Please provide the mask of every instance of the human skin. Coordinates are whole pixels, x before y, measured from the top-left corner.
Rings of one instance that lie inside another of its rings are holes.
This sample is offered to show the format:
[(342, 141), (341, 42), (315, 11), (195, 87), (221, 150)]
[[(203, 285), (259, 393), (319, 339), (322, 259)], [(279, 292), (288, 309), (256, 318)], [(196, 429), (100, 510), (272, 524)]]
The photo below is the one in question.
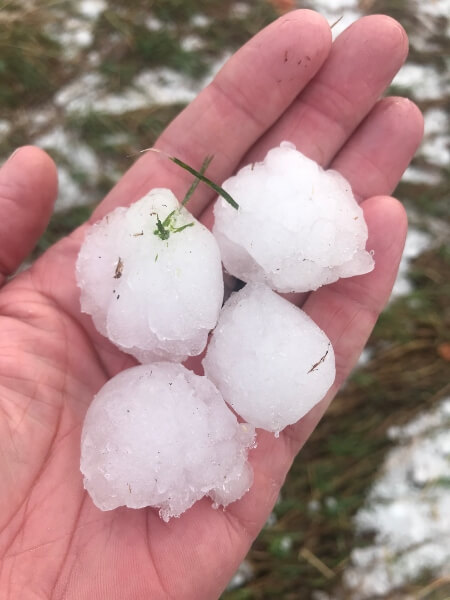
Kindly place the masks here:
[[(310, 158), (340, 171), (350, 182), (363, 208), (370, 233), (367, 248), (375, 251), (376, 268), (372, 273), (326, 286), (309, 295), (291, 295), (328, 335), (336, 352), (337, 379), (326, 398), (298, 423), (284, 430), (278, 439), (265, 431), (258, 431), (258, 447), (249, 454), (256, 478), (250, 492), (225, 510), (212, 510), (210, 500), (204, 499), (178, 518), (164, 524), (154, 509), (98, 511), (84, 490), (79, 469), (81, 428), (85, 412), (94, 394), (111, 376), (135, 363), (96, 332), (89, 318), (81, 314), (73, 267), (86, 229), (85, 225), (47, 251), (31, 268), (7, 280), (26, 257), (48, 222), (57, 189), (55, 164), (38, 148), (22, 147), (0, 170), (0, 533), (0, 599), (5, 600), (51, 599), (128, 600), (210, 600), (218, 597), (267, 519), (292, 462), (353, 367), (391, 291), (402, 251), (407, 227), (405, 212), (400, 203), (389, 197), (420, 142), (424, 126), (419, 110), (408, 99), (379, 98), (406, 58), (407, 38), (399, 24), (384, 15), (361, 18), (332, 43), (329, 25), (315, 12), (300, 10), (286, 15), (258, 34), (231, 59), (208, 88), (166, 129), (155, 146), (198, 168), (206, 155), (216, 154), (207, 175), (220, 183), (242, 164), (262, 159), (269, 148), (287, 139)], [(91, 223), (117, 206), (130, 204), (153, 187), (169, 187), (181, 199), (192, 179), (170, 162), (148, 152), (135, 163), (95, 211)], [(205, 224), (211, 227), (213, 194), (206, 186), (200, 186), (188, 208)], [(195, 359), (189, 365), (198, 370)]]

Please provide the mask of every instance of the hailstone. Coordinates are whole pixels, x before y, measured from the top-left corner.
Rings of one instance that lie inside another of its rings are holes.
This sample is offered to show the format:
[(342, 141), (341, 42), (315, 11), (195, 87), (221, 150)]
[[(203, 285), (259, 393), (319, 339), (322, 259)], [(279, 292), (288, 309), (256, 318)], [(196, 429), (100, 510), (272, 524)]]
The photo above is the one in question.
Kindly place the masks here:
[(217, 386), (223, 397), (243, 419), (252, 425), (278, 434), (286, 426), (295, 423), (323, 398), (335, 379), (335, 359), (332, 345), (325, 334), (306, 313), (262, 284), (247, 284), (242, 290), (231, 295), (221, 312), (218, 323), (210, 341), (203, 365), (207, 376)]
[[(209, 331), (215, 326), (223, 299), (223, 282), (220, 252), (213, 235), (184, 208), (180, 204), (169, 189), (155, 189), (128, 208), (119, 207), (89, 229), (80, 251), (76, 267), (77, 282), (81, 290), (81, 310), (91, 315), (98, 331), (109, 338), (114, 344), (143, 363), (161, 359), (181, 361), (190, 355), (198, 355), (205, 347)], [(154, 235), (160, 226), (171, 213), (174, 217), (170, 237)]]
[(238, 211), (221, 198), (217, 200), (214, 211), (215, 221), (213, 232), (219, 244), (224, 265), (228, 272), (244, 281), (267, 283), (271, 288), (281, 292), (305, 292), (333, 282), (339, 278), (363, 274), (372, 270), (374, 266), (373, 257), (365, 249), (368, 233), (362, 210), (354, 199), (350, 185), (338, 172), (331, 170), (325, 171), (319, 165), (296, 150), (294, 145), (284, 141), (280, 146), (269, 151), (264, 161), (246, 166), (221, 185), (239, 205)]
[(248, 449), (254, 445), (254, 429), (250, 425), (238, 422), (213, 384), (205, 377), (198, 376), (181, 365), (167, 362), (160, 362), (149, 365), (142, 365), (125, 370), (108, 381), (95, 397), (87, 412), (82, 432), (81, 471), (84, 476), (84, 485), (98, 508), (108, 511), (122, 505), (133, 508), (158, 507), (162, 518), (166, 521), (171, 517), (177, 517), (205, 495), (211, 497), (216, 505), (226, 505), (240, 498), (252, 484), (252, 470), (247, 460)]

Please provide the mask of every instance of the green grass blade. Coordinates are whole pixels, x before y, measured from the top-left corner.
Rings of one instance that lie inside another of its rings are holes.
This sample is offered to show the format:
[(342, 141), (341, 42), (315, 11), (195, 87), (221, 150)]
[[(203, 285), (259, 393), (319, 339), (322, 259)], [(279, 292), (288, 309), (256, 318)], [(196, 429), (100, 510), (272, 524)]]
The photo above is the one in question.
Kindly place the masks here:
[(156, 148), (148, 148), (143, 150), (138, 153), (148, 152), (149, 151), (164, 155), (170, 160), (187, 171), (192, 174), (201, 181), (206, 184), (211, 188), (219, 195), (223, 197), (231, 206), (237, 210), (239, 209), (239, 205), (231, 196), (231, 195), (200, 172), (191, 167), (179, 159), (175, 157), (170, 156), (165, 152)]
[(195, 176), (214, 190), (218, 194), (224, 198), (231, 206), (237, 210), (239, 206), (233, 198), (222, 188), (216, 184), (204, 175), (177, 158), (169, 156), (168, 158), (173, 162)]
[(190, 222), (190, 223), (184, 225), (180, 227), (173, 229), (173, 232), (176, 233), (180, 232), (189, 227), (190, 227), (194, 226), (194, 222)]
[[(185, 206), (195, 191), (200, 181), (199, 177), (196, 177), (191, 185), (182, 202), (182, 206)], [(211, 156), (207, 156), (203, 162), (199, 172), (202, 175), (204, 175), (206, 171), (214, 157), (214, 155), (209, 155)]]

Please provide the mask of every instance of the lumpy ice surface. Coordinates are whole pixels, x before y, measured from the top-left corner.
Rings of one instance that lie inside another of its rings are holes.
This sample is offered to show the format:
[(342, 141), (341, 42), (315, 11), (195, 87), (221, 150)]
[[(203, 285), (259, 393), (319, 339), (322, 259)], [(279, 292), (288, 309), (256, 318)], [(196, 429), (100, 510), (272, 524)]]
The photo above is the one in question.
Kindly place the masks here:
[(91, 314), (97, 329), (121, 349), (134, 356), (142, 363), (160, 359), (182, 361), (189, 355), (199, 355), (206, 344), (208, 333), (216, 324), (223, 298), (223, 283), (220, 253), (213, 235), (182, 207), (176, 221), (177, 228), (192, 222), (194, 224), (172, 235), (166, 241), (154, 235), (157, 215), (162, 222), (172, 211), (180, 209), (179, 204), (171, 191), (166, 189), (154, 189), (146, 196), (128, 208), (117, 208), (88, 230), (78, 258), (76, 271), (78, 284), (81, 289), (81, 311)]
[(226, 505), (241, 497), (249, 488), (252, 482), (252, 470), (247, 461), (247, 452), (254, 442), (254, 428), (244, 423), (239, 424), (215, 387), (206, 377), (201, 377), (175, 363), (160, 362), (131, 368), (112, 378), (97, 394), (87, 412), (82, 433), (81, 470), (84, 476), (84, 484), (97, 507), (103, 510), (110, 510), (122, 505), (134, 508), (149, 506), (160, 508), (160, 515), (165, 520), (178, 516), (205, 495), (211, 497), (216, 505)]
[(242, 418), (252, 425), (277, 433), (290, 424), (295, 423), (323, 398), (335, 379), (335, 359), (331, 343), (325, 334), (306, 313), (262, 284), (247, 284), (242, 290), (232, 295), (223, 308), (216, 328), (211, 338), (203, 364), (207, 375), (216, 385), (225, 399)]
[(213, 231), (219, 244), (224, 265), (229, 273), (245, 281), (261, 282), (280, 292), (301, 292), (314, 290), (339, 278), (367, 273), (374, 268), (373, 257), (365, 249), (368, 233), (362, 210), (354, 199), (350, 185), (337, 171), (325, 171), (316, 163), (297, 151), (291, 143), (283, 142), (280, 147), (270, 150), (263, 162), (248, 165), (223, 183), (223, 187), (239, 203), (239, 211), (233, 208), (220, 197), (215, 204), (215, 223)]

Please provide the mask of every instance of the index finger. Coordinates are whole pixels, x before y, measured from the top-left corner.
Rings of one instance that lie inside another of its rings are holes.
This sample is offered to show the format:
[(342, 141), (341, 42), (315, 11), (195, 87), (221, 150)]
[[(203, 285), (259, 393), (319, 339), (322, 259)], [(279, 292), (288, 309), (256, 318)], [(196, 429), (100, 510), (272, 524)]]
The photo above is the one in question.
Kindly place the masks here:
[[(331, 49), (331, 30), (324, 18), (311, 10), (298, 10), (284, 16), (265, 28), (240, 49), (225, 65), (212, 82), (169, 126), (154, 146), (171, 155), (175, 155), (198, 170), (206, 155), (217, 154), (207, 173), (213, 181), (222, 181), (232, 174), (246, 152), (265, 131), (278, 119), (320, 68)], [(138, 160), (107, 196), (94, 213), (92, 219), (97, 220), (117, 206), (130, 204), (140, 198), (152, 187), (169, 187), (180, 201), (193, 178), (169, 161), (149, 153)], [(199, 215), (215, 193), (201, 185), (188, 207), (194, 215)]]

